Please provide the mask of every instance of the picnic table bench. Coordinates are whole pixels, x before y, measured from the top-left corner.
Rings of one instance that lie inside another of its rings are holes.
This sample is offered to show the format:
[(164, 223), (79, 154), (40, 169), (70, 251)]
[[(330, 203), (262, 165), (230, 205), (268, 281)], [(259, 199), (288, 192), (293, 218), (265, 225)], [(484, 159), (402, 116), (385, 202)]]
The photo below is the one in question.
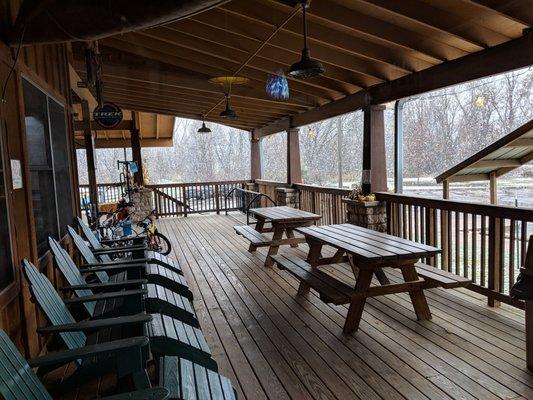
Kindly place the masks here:
[[(276, 206), (250, 209), (250, 213), (254, 215), (257, 221), (255, 228), (248, 225), (235, 226), (234, 228), (237, 234), (241, 235), (245, 238), (250, 241), (249, 251), (254, 252), (259, 247), (269, 247), (268, 255), (265, 261), (265, 266), (272, 266), (273, 262), (271, 256), (277, 254), (280, 245), (289, 245), (292, 247), (297, 247), (299, 243), (305, 243), (305, 238), (294, 236), (294, 228), (310, 226), (322, 216), (287, 206)], [(265, 235), (266, 232), (273, 232), (272, 237)], [(266, 223), (271, 223), (271, 228), (265, 227)], [(282, 238), (285, 232), (286, 238)]]
[[(344, 333), (351, 333), (358, 329), (366, 298), (408, 291), (418, 319), (422, 320), (432, 318), (423, 290), (432, 287), (454, 288), (466, 286), (472, 282), (468, 279), (433, 267), (417, 261), (422, 258), (432, 257), (441, 251), (437, 248), (349, 224), (340, 224), (327, 226), (298, 228), (296, 230), (304, 235), (310, 248), (306, 261), (292, 255), (274, 255), (272, 258), (279, 268), (285, 270), (297, 278), (301, 282), (297, 293), (304, 296), (311, 288), (317, 291), (324, 302), (335, 304), (350, 304), (344, 328)], [(356, 279), (355, 287), (349, 285), (318, 268), (321, 266), (337, 264), (342, 262), (349, 262)], [(400, 268), (405, 282), (397, 283), (390, 283), (383, 272), (382, 267)], [(338, 249), (332, 257), (322, 257), (322, 248), (325, 244)], [(370, 286), (373, 274), (378, 278), (381, 286)]]

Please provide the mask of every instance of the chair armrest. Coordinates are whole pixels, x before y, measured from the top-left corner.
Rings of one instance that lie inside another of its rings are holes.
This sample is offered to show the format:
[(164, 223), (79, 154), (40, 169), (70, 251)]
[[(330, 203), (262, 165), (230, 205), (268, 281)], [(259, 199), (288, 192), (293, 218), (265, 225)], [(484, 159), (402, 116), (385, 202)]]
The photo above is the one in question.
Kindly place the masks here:
[(112, 396), (108, 397), (100, 398), (100, 400), (147, 400), (145, 399), (154, 400), (164, 400), (168, 399), (170, 395), (169, 390), (163, 387), (157, 387), (155, 388), (140, 390), (133, 392), (119, 394)]
[(119, 243), (132, 241), (135, 244), (141, 244), (145, 239), (146, 241), (146, 235), (138, 235), (140, 236), (127, 237), (115, 239), (112, 239), (100, 240), (100, 244), (105, 245)]
[(68, 363), (76, 360), (90, 358), (103, 354), (107, 355), (120, 353), (128, 350), (141, 348), (147, 346), (149, 342), (148, 338), (143, 336), (135, 337), (97, 344), (69, 350), (50, 353), (30, 360), (28, 362), (31, 367), (40, 367), (60, 365)]
[(102, 291), (111, 290), (115, 290), (132, 286), (140, 286), (149, 282), (145, 279), (133, 279), (135, 280), (130, 280), (115, 282), (96, 283), (92, 283), (77, 285), (69, 285), (59, 288), (63, 291), (68, 291), (85, 289), (89, 289), (97, 292)]
[(89, 264), (91, 265), (95, 265), (94, 267), (90, 267), (86, 268), (87, 264), (80, 266), (80, 273), (90, 273), (102, 271), (108, 272), (112, 274), (122, 272), (131, 269), (135, 269), (146, 268), (146, 264), (142, 263), (143, 264), (120, 264), (108, 266), (98, 266), (98, 264)]
[(104, 300), (112, 299), (117, 298), (135, 296), (148, 294), (146, 289), (140, 289), (138, 290), (129, 290), (113, 292), (109, 292), (94, 294), (94, 295), (78, 297), (65, 300), (64, 301), (65, 304), (73, 304)]
[(110, 327), (133, 325), (149, 322), (153, 319), (152, 315), (144, 313), (135, 314), (135, 315), (101, 319), (89, 320), (68, 324), (56, 325), (38, 328), (37, 331), (40, 334), (49, 334), (65, 332), (79, 332), (77, 331), (89, 332)]
[(127, 246), (117, 247), (98, 249), (92, 250), (93, 254), (98, 255), (121, 253), (134, 251), (147, 250), (147, 246), (145, 245), (137, 245), (133, 246)]
[(134, 258), (136, 259), (119, 260), (109, 261), (96, 263), (92, 263), (82, 264), (82, 267), (101, 266), (125, 265), (133, 264), (146, 263), (152, 261), (148, 258)]

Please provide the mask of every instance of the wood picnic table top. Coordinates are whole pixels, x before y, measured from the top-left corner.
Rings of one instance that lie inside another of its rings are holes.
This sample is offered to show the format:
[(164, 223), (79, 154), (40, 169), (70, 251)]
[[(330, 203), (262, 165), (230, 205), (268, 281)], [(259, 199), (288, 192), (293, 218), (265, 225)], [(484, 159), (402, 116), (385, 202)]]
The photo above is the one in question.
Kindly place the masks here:
[(321, 216), (316, 214), (286, 206), (277, 206), (273, 207), (269, 207), (255, 208), (249, 210), (256, 216), (273, 222), (280, 222), (299, 221), (297, 220), (306, 221), (310, 221), (317, 220), (321, 218)]
[(348, 253), (369, 263), (375, 263), (385, 261), (397, 261), (431, 257), (441, 252), (438, 248), (394, 236), (354, 225), (350, 224), (339, 224), (335, 225), (316, 226), (301, 228), (297, 228), (296, 231), (304, 235), (307, 239), (311, 239), (347, 252)]

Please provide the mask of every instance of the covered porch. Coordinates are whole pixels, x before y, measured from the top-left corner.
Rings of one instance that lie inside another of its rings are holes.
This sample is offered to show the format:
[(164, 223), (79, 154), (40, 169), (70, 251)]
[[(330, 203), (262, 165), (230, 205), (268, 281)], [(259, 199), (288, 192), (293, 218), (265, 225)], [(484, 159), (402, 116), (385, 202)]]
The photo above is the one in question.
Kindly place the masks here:
[[(241, 213), (225, 215), (191, 215), (186, 218), (165, 218), (158, 221), (159, 229), (171, 239), (174, 255), (182, 265), (195, 299), (194, 304), (208, 342), (223, 374), (231, 378), (241, 399), (286, 399), (290, 398), (365, 399), (417, 399), (462, 398), (497, 399), (529, 398), (533, 396), (533, 374), (525, 369), (524, 315), (520, 310), (506, 305), (496, 308), (486, 308), (486, 297), (465, 289), (432, 289), (425, 292), (434, 317), (429, 321), (417, 321), (407, 293), (369, 299), (359, 331), (354, 335), (342, 335), (342, 328), (348, 307), (325, 304), (313, 290), (308, 297), (296, 296), (298, 281), (282, 270), (263, 267), (267, 249), (261, 248), (255, 253), (247, 252), (248, 242), (234, 233), (233, 226), (244, 221)], [(347, 283), (354, 284), (349, 266), (340, 266), (327, 271)], [(295, 249), (284, 247), (282, 252), (305, 257), (307, 249), (305, 244)], [(385, 270), (392, 282), (402, 280), (398, 270)]]

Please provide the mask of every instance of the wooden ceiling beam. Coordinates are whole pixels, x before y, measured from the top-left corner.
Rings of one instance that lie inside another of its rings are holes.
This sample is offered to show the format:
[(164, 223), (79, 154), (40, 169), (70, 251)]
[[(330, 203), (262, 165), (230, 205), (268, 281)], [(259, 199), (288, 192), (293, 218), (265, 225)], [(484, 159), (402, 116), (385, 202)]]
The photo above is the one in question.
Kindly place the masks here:
[[(214, 101), (215, 97), (211, 97), (203, 93), (198, 94), (198, 93), (191, 90), (166, 88), (164, 87), (128, 81), (113, 80), (106, 82), (105, 89), (115, 89), (133, 93), (148, 93), (156, 95), (181, 97), (198, 101), (207, 102)], [(309, 107), (287, 104), (285, 102), (281, 101), (275, 103), (263, 102), (259, 99), (253, 100), (243, 100), (239, 98), (233, 98), (232, 101), (240, 102), (247, 105), (251, 108), (264, 109), (289, 113), (292, 111), (307, 110)]]
[(533, 147), (533, 138), (520, 138), (506, 145), (505, 147)]
[(482, 51), (417, 72), (387, 83), (380, 84), (342, 99), (295, 115), (291, 117), (292, 122), (287, 118), (276, 121), (257, 129), (258, 134), (265, 133), (272, 133), (270, 126), (280, 125), (298, 127), (346, 113), (355, 111), (369, 104), (380, 104), (473, 80), (532, 65), (533, 61), (533, 32), (529, 31), (522, 37)]
[[(125, 101), (138, 101), (147, 104), (159, 105), (176, 106), (186, 107), (192, 111), (197, 111), (199, 108), (204, 110), (205, 105), (192, 104), (185, 101), (177, 101), (172, 99), (160, 98), (139, 95), (123, 94), (108, 90), (106, 90), (105, 98), (115, 101), (117, 99)], [(237, 110), (241, 110), (250, 115), (257, 116), (258, 120), (266, 118), (270, 119), (286, 115), (282, 113), (274, 113), (264, 112), (257, 110), (251, 110), (232, 102), (232, 107)], [(216, 109), (222, 110), (225, 106), (221, 103)], [(213, 101), (210, 106), (214, 106)], [(199, 113), (200, 116), (205, 114)]]
[[(122, 100), (119, 98), (110, 97), (110, 100), (121, 106), (121, 107), (138, 111), (144, 111), (140, 107), (144, 109), (150, 109), (152, 110), (161, 108), (163, 110), (170, 111), (182, 112), (195, 117), (194, 119), (202, 120), (202, 114), (197, 114), (194, 108), (190, 108), (184, 105), (179, 106), (160, 103), (149, 103), (133, 100)], [(235, 108), (239, 117), (237, 120), (240, 122), (250, 122), (252, 127), (266, 123), (270, 119), (257, 117), (253, 115), (247, 115), (240, 110)], [(223, 118), (219, 118), (217, 111), (208, 119), (215, 120), (224, 120)]]
[[(197, 109), (200, 108), (204, 109), (215, 104), (216, 99), (211, 99), (211, 102), (203, 101), (191, 100), (186, 97), (177, 96), (166, 96), (158, 95), (154, 97), (147, 93), (138, 93), (126, 92), (119, 90), (110, 88), (106, 86), (104, 97), (110, 96), (110, 97), (145, 101), (146, 103), (157, 102), (164, 102), (168, 104), (173, 104), (177, 105), (186, 104)], [(281, 117), (285, 116), (287, 113), (280, 110), (276, 111), (257, 108), (252, 108), (242, 102), (232, 101), (232, 105), (236, 108), (242, 109), (249, 113), (260, 116), (266, 116), (270, 118)]]
[(400, 2), (393, 2), (382, 0), (358, 0), (366, 5), (364, 7), (376, 7), (381, 12), (388, 13), (396, 17), (402, 18), (411, 23), (417, 24), (445, 35), (440, 40), (454, 46), (470, 52), (478, 51), (489, 46), (497, 45), (510, 39), (511, 38), (500, 33), (482, 26), (474, 24), (470, 21), (448, 11), (414, 0), (403, 0)]
[(533, 26), (533, 8), (530, 0), (515, 0), (511, 1), (493, 0), (460, 0), (477, 6), (481, 9), (496, 13), (505, 17), (513, 20), (527, 27)]
[[(359, 87), (366, 86), (402, 76), (408, 72), (403, 69), (357, 56), (349, 53), (336, 51), (319, 43), (314, 43), (312, 47), (313, 58), (320, 60), (324, 64), (326, 71), (326, 76), (347, 82), (351, 81)], [(266, 36), (275, 26), (264, 23), (254, 23), (257, 32), (255, 37), (249, 37), (233, 31), (239, 30), (239, 26), (231, 26), (231, 28), (225, 29), (219, 26), (225, 26), (224, 20), (210, 18), (211, 25), (207, 25), (200, 21), (192, 20), (186, 20), (180, 21), (167, 28), (194, 36), (206, 40), (215, 41), (220, 37), (225, 37), (224, 43), (229, 46), (250, 52), (261, 43), (260, 37)], [(259, 52), (259, 58), (282, 63), (288, 67), (301, 57), (302, 39), (295, 34), (288, 34), (281, 29)]]
[[(104, 72), (104, 84), (106, 79), (113, 80), (119, 79), (148, 84), (160, 85), (169, 88), (181, 88), (195, 91), (198, 93), (209, 93), (213, 95), (221, 95), (221, 90), (217, 86), (209, 83), (206, 77), (193, 76), (166, 69), (129, 64), (121, 64), (106, 62), (103, 68)], [(267, 97), (265, 92), (244, 86), (237, 86), (232, 89), (232, 97), (239, 97), (243, 99), (256, 99), (276, 104), (280, 102)], [(313, 103), (304, 103), (300, 100), (293, 98), (283, 103), (311, 107)], [(75, 59), (74, 64), (77, 71), (82, 71), (84, 68), (84, 61)]]
[[(168, 54), (173, 54), (187, 50), (190, 57), (212, 65), (226, 65), (229, 70), (233, 72), (247, 59), (249, 53), (243, 50), (226, 46), (215, 41), (210, 42), (193, 37), (183, 33), (165, 28), (159, 28), (140, 33), (130, 34), (121, 37), (134, 37), (134, 42), (140, 44), (144, 43)], [(344, 95), (350, 88), (346, 85), (352, 85), (352, 90), (361, 87), (356, 83), (345, 82), (346, 76), (335, 80), (326, 75), (312, 80), (298, 80), (288, 77), (293, 88), (298, 91), (326, 99)], [(264, 83), (269, 75), (273, 73), (276, 69), (291, 64), (278, 60), (271, 60), (261, 57), (256, 57), (246, 68), (241, 71), (240, 75), (246, 76), (255, 71), (260, 73), (255, 76)], [(144, 36), (152, 39), (152, 41), (142, 41), (139, 36)], [(171, 45), (163, 51), (163, 43)]]
[[(112, 128), (104, 128), (94, 121), (90, 121), (90, 126), (92, 131), (111, 131), (115, 130), (117, 131), (128, 130), (132, 129), (133, 125), (132, 120), (122, 120), (116, 127)], [(84, 121), (80, 121), (76, 120), (74, 123), (74, 131), (83, 131), (84, 127)]]
[[(182, 57), (189, 59), (200, 60), (199, 64), (203, 64), (207, 68), (199, 67), (194, 70), (204, 73), (208, 77), (232, 75), (232, 71), (239, 66), (238, 62), (223, 58), (213, 54), (208, 54), (204, 51), (194, 50), (187, 47), (183, 47), (178, 44), (162, 41), (158, 38), (137, 34), (129, 34), (117, 38), (103, 41), (104, 45), (162, 62), (179, 67), (183, 66)], [(293, 82), (292, 86), (296, 99), (314, 98), (314, 102), (323, 103), (346, 94), (345, 88), (330, 89), (324, 84)], [(247, 85), (257, 90), (263, 89), (270, 70), (266, 68), (262, 70), (247, 67), (243, 70), (241, 75), (251, 79)], [(270, 66), (275, 70), (276, 66)], [(177, 53), (181, 57), (176, 57)]]
[[(377, 42), (386, 43), (422, 54), (432, 60), (443, 61), (460, 57), (469, 53), (460, 49), (435, 40), (368, 15), (354, 11), (349, 8), (336, 3), (334, 4), (324, 1), (317, 1), (312, 3), (308, 11), (309, 20), (329, 27), (336, 30), (357, 32)], [(289, 0), (260, 0), (270, 5), (266, 8), (278, 7), (286, 11), (290, 7)], [(235, 4), (231, 2), (221, 7), (231, 9)], [(251, 7), (257, 8), (256, 4)]]
[[(372, 61), (379, 65), (401, 73), (410, 73), (434, 65), (438, 60), (431, 63), (418, 56), (415, 52), (409, 52), (402, 48), (387, 47), (344, 32), (337, 31), (315, 23), (309, 23), (309, 31), (308, 38), (314, 57), (316, 49), (323, 48), (324, 55), (335, 64), (339, 53), (351, 55)], [(203, 26), (231, 33), (247, 39), (260, 40), (278, 23), (271, 14), (263, 15), (260, 19), (253, 16), (241, 14), (232, 10), (212, 9), (209, 13), (199, 14), (193, 18), (177, 22), (168, 26), (172, 27), (183, 25), (190, 26), (192, 21)], [(293, 50), (302, 44), (301, 24), (296, 25), (293, 21), (282, 28), (275, 37), (270, 40), (270, 45), (279, 48), (288, 47)], [(330, 37), (335, 37), (334, 41), (324, 40)]]

